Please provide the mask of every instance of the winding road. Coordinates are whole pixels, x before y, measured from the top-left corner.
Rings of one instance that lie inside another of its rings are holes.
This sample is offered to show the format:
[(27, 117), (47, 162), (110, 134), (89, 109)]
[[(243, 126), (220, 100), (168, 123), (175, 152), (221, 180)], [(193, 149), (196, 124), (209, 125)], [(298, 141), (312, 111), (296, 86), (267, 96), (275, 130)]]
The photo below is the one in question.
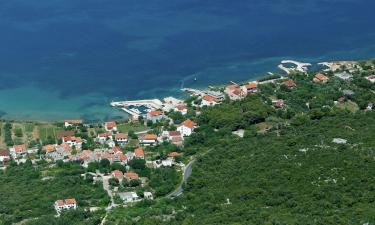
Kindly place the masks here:
[(184, 168), (183, 173), (183, 177), (182, 181), (178, 187), (172, 192), (165, 197), (174, 199), (173, 198), (177, 197), (182, 194), (184, 190), (183, 189), (183, 185), (186, 184), (187, 180), (190, 176), (192, 171), (192, 166), (195, 162), (196, 160), (194, 159), (188, 163)]

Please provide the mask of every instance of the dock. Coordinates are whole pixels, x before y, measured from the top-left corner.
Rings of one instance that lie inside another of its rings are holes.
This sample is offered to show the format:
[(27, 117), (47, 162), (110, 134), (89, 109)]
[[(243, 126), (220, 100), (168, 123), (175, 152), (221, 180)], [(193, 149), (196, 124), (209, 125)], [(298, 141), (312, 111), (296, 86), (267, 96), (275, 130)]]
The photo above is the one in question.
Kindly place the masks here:
[[(281, 64), (278, 65), (278, 68), (282, 70), (288, 74), (295, 71), (302, 72), (304, 72), (303, 73), (308, 71), (308, 67), (313, 65), (309, 63), (305, 63), (292, 60), (283, 60), (282, 59)], [(293, 64), (296, 66), (289, 68), (284, 66), (284, 64)]]
[(158, 99), (151, 99), (147, 100), (141, 100), (127, 101), (111, 102), (111, 106), (114, 107), (125, 107), (136, 106), (134, 107), (146, 106), (147, 108), (154, 109), (160, 109), (163, 107), (163, 103)]

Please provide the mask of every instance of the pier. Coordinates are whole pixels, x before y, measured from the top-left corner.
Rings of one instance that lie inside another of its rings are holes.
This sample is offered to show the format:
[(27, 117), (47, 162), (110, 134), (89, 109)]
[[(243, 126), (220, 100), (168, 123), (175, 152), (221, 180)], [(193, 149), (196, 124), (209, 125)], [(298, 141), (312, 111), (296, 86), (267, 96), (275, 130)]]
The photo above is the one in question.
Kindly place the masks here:
[[(282, 63), (278, 65), (278, 68), (282, 70), (288, 74), (289, 74), (294, 71), (303, 72), (307, 72), (309, 66), (311, 66), (313, 65), (309, 63), (305, 63), (292, 60), (284, 60), (280, 62)], [(288, 68), (283, 65), (285, 64), (293, 64), (296, 66), (294, 67)]]
[(134, 107), (146, 106), (147, 108), (154, 109), (160, 109), (163, 107), (163, 103), (158, 99), (151, 99), (149, 100), (143, 100), (125, 101), (115, 102), (111, 102), (111, 106), (116, 107), (125, 107), (136, 106)]

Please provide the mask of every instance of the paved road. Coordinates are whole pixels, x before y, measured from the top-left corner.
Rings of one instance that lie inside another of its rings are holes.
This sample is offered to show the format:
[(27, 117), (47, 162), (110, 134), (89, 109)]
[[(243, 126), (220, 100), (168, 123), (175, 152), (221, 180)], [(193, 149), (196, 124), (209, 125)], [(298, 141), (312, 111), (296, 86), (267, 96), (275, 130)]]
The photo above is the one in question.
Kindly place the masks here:
[(184, 168), (183, 175), (183, 179), (180, 185), (172, 192), (168, 195), (166, 196), (169, 198), (174, 198), (182, 194), (183, 192), (183, 190), (182, 185), (186, 183), (188, 178), (190, 177), (192, 170), (192, 166), (195, 162), (195, 159), (194, 159), (188, 163)]

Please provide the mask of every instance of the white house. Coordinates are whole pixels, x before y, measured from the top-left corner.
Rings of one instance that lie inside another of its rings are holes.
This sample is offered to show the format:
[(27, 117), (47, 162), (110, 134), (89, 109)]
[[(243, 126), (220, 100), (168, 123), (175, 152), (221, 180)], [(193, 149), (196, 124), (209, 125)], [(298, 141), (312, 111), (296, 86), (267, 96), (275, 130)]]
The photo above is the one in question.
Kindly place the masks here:
[(120, 144), (124, 144), (128, 142), (128, 134), (122, 133), (119, 133), (115, 134), (115, 141)]
[(5, 162), (10, 160), (10, 154), (8, 150), (0, 150), (0, 162), (4, 163)]
[(105, 143), (108, 139), (111, 140), (113, 139), (112, 135), (113, 136), (112, 132), (105, 132), (103, 133), (99, 133), (97, 136), (96, 141), (101, 143)]
[(185, 120), (181, 125), (177, 127), (177, 131), (179, 131), (180, 132), (182, 136), (190, 136), (193, 132), (196, 126), (196, 124), (192, 121), (189, 119), (187, 120)]
[(69, 145), (69, 146), (73, 148), (74, 146), (76, 150), (81, 150), (82, 146), (82, 139), (80, 137), (76, 137), (72, 136), (73, 137), (64, 137), (62, 138), (62, 142)]
[(139, 137), (139, 143), (143, 145), (152, 145), (156, 143), (157, 141), (157, 135), (155, 134), (144, 134)]
[(238, 100), (242, 99), (246, 96), (247, 92), (244, 92), (239, 85), (233, 84), (234, 85), (230, 85), (226, 86), (226, 87), (224, 91), (229, 97), (230, 99), (235, 101)]
[(253, 94), (258, 92), (257, 85), (257, 83), (256, 82), (252, 82), (252, 83), (247, 84), (241, 87), (244, 92), (248, 94)]
[(55, 209), (59, 216), (63, 210), (67, 210), (76, 209), (77, 207), (76, 199), (74, 198), (70, 198), (72, 199), (59, 200), (55, 201), (54, 205)]
[(104, 125), (105, 130), (108, 132), (117, 132), (117, 126), (115, 121), (109, 121), (111, 122), (106, 122)]
[(140, 200), (138, 196), (135, 192), (121, 192), (123, 193), (118, 193), (119, 197), (125, 202), (123, 203), (128, 203), (135, 202)]
[(174, 110), (175, 112), (179, 112), (183, 115), (186, 115), (188, 111), (188, 110), (187, 106), (183, 105), (179, 105), (175, 107)]
[(17, 158), (26, 156), (27, 152), (27, 149), (25, 144), (21, 144), (23, 145), (14, 145), (13, 147), (9, 148), (10, 155), (14, 158)]
[(159, 110), (155, 110), (157, 111), (151, 111), (147, 113), (147, 120), (152, 121), (154, 123), (155, 123), (163, 118), (163, 112)]
[(218, 104), (219, 104), (219, 99), (213, 96), (207, 95), (206, 95), (202, 97), (202, 101), (200, 106), (202, 107), (205, 106), (214, 106)]
[(151, 192), (144, 192), (144, 198), (149, 200), (153, 200), (153, 196)]
[(71, 127), (74, 126), (78, 126), (84, 123), (83, 122), (82, 120), (65, 120), (64, 123), (65, 128)]
[(371, 83), (375, 83), (375, 75), (370, 75), (365, 78), (371, 82)]

